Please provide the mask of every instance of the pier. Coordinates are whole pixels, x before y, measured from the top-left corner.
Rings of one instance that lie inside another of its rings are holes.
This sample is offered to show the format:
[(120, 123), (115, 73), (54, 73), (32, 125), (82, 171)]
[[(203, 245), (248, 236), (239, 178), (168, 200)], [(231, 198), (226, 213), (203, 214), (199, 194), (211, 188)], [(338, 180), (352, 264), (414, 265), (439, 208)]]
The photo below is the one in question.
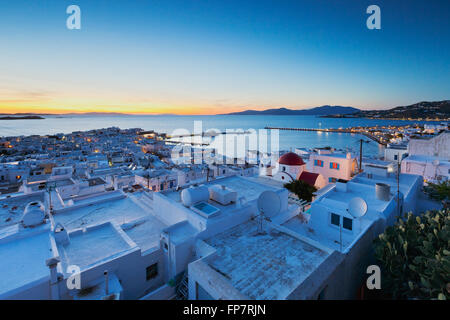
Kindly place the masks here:
[(184, 141), (170, 140), (166, 140), (165, 142), (173, 144), (182, 144), (196, 146), (207, 146), (211, 144), (207, 143), (192, 142)]
[(274, 130), (299, 131), (308, 131), (325, 132), (344, 133), (348, 133), (359, 134), (363, 135), (379, 144), (386, 146), (387, 144), (375, 136), (369, 133), (357, 130), (353, 128), (341, 129), (336, 129), (330, 128), (332, 129), (312, 128), (300, 128), (278, 127), (271, 127), (267, 126), (263, 129)]
[(217, 132), (211, 131), (213, 132), (205, 132), (188, 134), (178, 135), (168, 135), (168, 138), (172, 139), (175, 138), (196, 137), (194, 136), (209, 137), (213, 137), (221, 135), (232, 134), (249, 134), (252, 132), (248, 131), (234, 131), (226, 132), (228, 131), (221, 132)]

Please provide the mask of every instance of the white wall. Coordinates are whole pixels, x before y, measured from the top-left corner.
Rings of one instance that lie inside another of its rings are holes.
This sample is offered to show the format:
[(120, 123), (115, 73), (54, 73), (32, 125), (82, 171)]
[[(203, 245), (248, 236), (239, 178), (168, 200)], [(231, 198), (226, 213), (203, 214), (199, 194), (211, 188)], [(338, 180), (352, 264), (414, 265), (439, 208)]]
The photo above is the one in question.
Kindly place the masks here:
[(417, 139), (411, 138), (408, 147), (409, 155), (424, 155), (435, 156), (447, 159), (450, 159), (450, 132), (444, 132), (437, 136), (430, 139)]
[[(320, 174), (324, 177), (326, 182), (329, 183), (329, 178), (334, 178), (339, 179), (350, 180), (354, 173), (357, 168), (357, 163), (355, 158), (347, 157), (347, 158), (328, 156), (322, 155), (315, 153), (311, 153), (308, 165), (310, 173), (311, 172)], [(330, 169), (330, 164), (331, 162), (339, 164), (339, 170), (335, 169)], [(324, 162), (323, 167), (314, 165), (315, 160), (320, 160)]]

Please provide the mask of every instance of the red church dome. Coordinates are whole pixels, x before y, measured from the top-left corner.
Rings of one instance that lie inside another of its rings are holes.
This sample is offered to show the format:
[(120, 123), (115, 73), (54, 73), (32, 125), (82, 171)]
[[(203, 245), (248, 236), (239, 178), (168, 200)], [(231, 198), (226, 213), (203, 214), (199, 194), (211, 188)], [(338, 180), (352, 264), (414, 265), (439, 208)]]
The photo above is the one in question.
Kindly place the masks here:
[(280, 157), (278, 161), (279, 164), (287, 165), (292, 166), (300, 166), (305, 164), (301, 157), (298, 155), (292, 152), (288, 152)]

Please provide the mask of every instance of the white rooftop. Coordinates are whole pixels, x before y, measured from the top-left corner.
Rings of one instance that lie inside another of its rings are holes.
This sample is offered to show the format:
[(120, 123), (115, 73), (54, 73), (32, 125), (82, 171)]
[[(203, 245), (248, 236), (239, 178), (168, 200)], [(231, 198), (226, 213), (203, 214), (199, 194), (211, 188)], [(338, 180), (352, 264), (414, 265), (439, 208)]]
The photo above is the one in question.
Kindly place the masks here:
[(251, 299), (284, 299), (308, 277), (330, 254), (299, 239), (274, 229), (263, 235), (257, 235), (257, 221), (251, 220), (205, 240), (206, 243), (218, 251), (208, 262), (211, 267), (229, 280), (236, 289)]
[(11, 225), (16, 224), (21, 220), (26, 205), (31, 202), (44, 201), (44, 193), (37, 193), (39, 194), (16, 196), (8, 197), (4, 197), (0, 198), (0, 228)]
[[(49, 233), (44, 231), (39, 232), (24, 238), (19, 239), (15, 238), (9, 241), (3, 242), (0, 238), (0, 300), (2, 295), (15, 289), (41, 281), (45, 281), (50, 275), (48, 267), (46, 265), (46, 260), (52, 256), (50, 249), (50, 242)], [(8, 228), (15, 228), (14, 225)]]
[[(246, 201), (256, 200), (263, 191), (268, 190), (272, 190), (280, 188), (280, 184), (274, 183), (269, 186), (265, 179), (251, 177), (232, 176), (214, 180), (203, 184), (207, 186), (218, 185), (222, 185), (229, 189), (233, 190), (238, 192), (238, 197), (245, 197)], [(181, 190), (177, 191), (173, 191), (162, 193), (166, 196), (177, 202), (181, 202)], [(212, 202), (214, 206), (226, 208), (230, 206), (222, 206), (216, 202)]]
[[(64, 225), (66, 229), (71, 230), (85, 227), (110, 221), (122, 224), (147, 216), (151, 213), (150, 209), (139, 205), (130, 198), (135, 197), (137, 199), (138, 195), (128, 195), (127, 197), (118, 199), (108, 199), (106, 194), (98, 195), (98, 200), (108, 200), (77, 207), (69, 210), (56, 213), (53, 217), (56, 223), (60, 222)], [(88, 204), (80, 200), (78, 201), (74, 201), (75, 205), (80, 204)], [(96, 199), (89, 198), (89, 202)]]
[(163, 229), (168, 226), (154, 216), (150, 215), (143, 218), (125, 224), (121, 226), (121, 227), (130, 238), (141, 248), (142, 252), (155, 248), (160, 248), (160, 235)]
[(65, 245), (57, 244), (58, 252), (62, 263), (63, 271), (65, 271), (69, 265), (76, 265), (82, 270), (86, 269), (93, 265), (113, 258), (127, 251), (131, 250), (134, 246), (125, 239), (120, 229), (116, 228), (110, 223), (106, 223), (84, 230), (78, 230), (70, 233), (70, 242)]
[[(338, 251), (342, 250), (339, 241), (340, 241), (339, 237), (333, 236), (333, 234), (329, 233), (325, 235), (323, 233), (317, 234), (315, 230), (311, 228), (300, 219), (298, 215), (290, 219), (281, 225), (301, 235), (318, 242), (326, 247)], [(355, 239), (352, 237), (348, 237), (344, 236), (342, 239), (342, 248), (344, 249), (350, 246)], [(362, 219), (361, 222), (361, 230), (363, 230), (370, 226), (370, 224), (373, 222), (366, 219)]]
[(419, 162), (424, 163), (422, 162), (428, 163), (432, 163), (437, 160), (437, 162), (438, 160), (440, 165), (450, 165), (450, 163), (449, 159), (446, 159), (441, 157), (425, 155), (409, 155), (408, 157), (403, 160), (410, 161)]

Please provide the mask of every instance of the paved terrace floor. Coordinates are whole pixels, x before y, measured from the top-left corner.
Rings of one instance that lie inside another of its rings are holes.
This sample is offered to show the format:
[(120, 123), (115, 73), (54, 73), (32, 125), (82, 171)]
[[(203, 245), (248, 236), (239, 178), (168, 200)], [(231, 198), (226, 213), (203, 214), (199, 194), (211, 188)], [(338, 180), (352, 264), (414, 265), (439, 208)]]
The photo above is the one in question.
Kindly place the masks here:
[(329, 255), (329, 254), (287, 234), (274, 230), (264, 235), (257, 235), (257, 223), (252, 220), (206, 240), (206, 242), (217, 250), (217, 256), (209, 263), (211, 267), (227, 278), (237, 290), (250, 298), (259, 300), (284, 299), (308, 277)]

